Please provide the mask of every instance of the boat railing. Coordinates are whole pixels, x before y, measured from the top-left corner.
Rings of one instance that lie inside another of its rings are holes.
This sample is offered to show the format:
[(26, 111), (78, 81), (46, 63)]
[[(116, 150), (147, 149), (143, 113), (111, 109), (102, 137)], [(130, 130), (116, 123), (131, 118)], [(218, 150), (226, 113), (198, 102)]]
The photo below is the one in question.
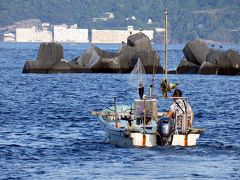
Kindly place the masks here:
[(162, 96), (146, 96), (147, 101), (149, 98), (149, 100), (152, 99), (157, 99), (155, 100), (162, 99), (182, 99), (188, 101), (188, 98), (186, 97), (178, 97), (166, 96), (168, 97)]
[[(186, 97), (181, 97), (175, 98), (175, 97), (153, 96), (144, 96), (143, 99), (137, 99), (136, 98), (134, 107), (130, 110), (125, 112), (117, 110), (117, 99), (118, 98), (114, 97), (114, 107), (113, 111), (109, 112), (91, 112), (92, 115), (103, 116), (107, 116), (109, 120), (113, 121), (115, 127), (118, 127), (119, 121), (120, 120), (125, 120), (124, 118), (124, 117), (128, 117), (126, 120), (130, 120), (129, 119), (129, 116), (131, 120), (136, 120), (136, 124), (142, 124), (145, 128), (148, 123), (149, 122), (153, 121), (157, 121), (162, 117), (167, 115), (167, 112), (159, 112), (158, 109), (158, 100), (161, 99), (183, 99), (187, 102), (188, 98)], [(187, 113), (175, 113), (175, 115), (174, 122), (176, 131), (181, 131), (181, 133), (183, 133), (187, 132), (187, 129), (192, 127), (193, 117), (193, 113), (185, 112)]]
[(175, 132), (182, 132), (180, 133), (185, 134), (187, 133), (189, 128), (192, 128), (193, 117), (193, 113), (191, 112), (192, 113), (187, 113), (181, 114), (183, 113), (176, 112), (174, 120), (175, 124)]
[[(182, 113), (178, 111), (176, 112), (175, 113), (174, 121), (175, 127), (175, 132), (181, 132), (181, 134), (185, 134), (187, 133), (189, 128), (192, 128), (193, 116), (193, 112), (184, 111), (183, 113)], [(156, 96), (146, 96), (145, 99), (148, 100), (154, 100), (158, 101), (160, 99), (173, 99), (171, 100), (179, 99), (183, 99), (188, 105), (188, 98), (186, 97), (174, 97)], [(166, 116), (167, 113), (165, 112), (158, 112), (157, 119), (158, 121), (159, 117)], [(145, 110), (144, 112), (146, 112)]]
[[(157, 119), (159, 116), (163, 116), (166, 115), (166, 112), (159, 112), (158, 109), (158, 103), (159, 99), (167, 100), (172, 99), (183, 99), (188, 105), (188, 98), (186, 97), (173, 97), (155, 96), (145, 96), (146, 100), (146, 107), (147, 109), (146, 114), (147, 112), (146, 117), (153, 117)], [(144, 99), (144, 97), (143, 99), (135, 99), (134, 112), (135, 117), (139, 117), (139, 116), (143, 117), (144, 113), (143, 115), (144, 108), (143, 110)]]

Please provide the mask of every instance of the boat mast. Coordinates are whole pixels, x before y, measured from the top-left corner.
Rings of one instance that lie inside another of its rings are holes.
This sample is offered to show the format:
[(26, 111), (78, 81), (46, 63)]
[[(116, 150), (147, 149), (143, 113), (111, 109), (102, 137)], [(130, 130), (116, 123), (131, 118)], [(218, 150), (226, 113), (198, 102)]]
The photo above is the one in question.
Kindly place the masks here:
[[(168, 12), (166, 7), (165, 12), (165, 26), (164, 24), (165, 28), (164, 34), (165, 50), (165, 73), (166, 87), (168, 86), (168, 66), (167, 68), (168, 64)], [(167, 91), (166, 93), (166, 98), (167, 96)]]
[(115, 126), (117, 129), (118, 125), (118, 121), (117, 108), (117, 98), (115, 95), (114, 100), (114, 105), (115, 119)]
[(145, 146), (146, 144), (146, 112), (147, 114), (146, 107), (146, 97), (145, 94), (143, 100), (144, 98), (144, 110), (143, 125), (143, 137), (142, 146)]
[(166, 7), (165, 12), (165, 37), (164, 35), (165, 39), (165, 78), (167, 81), (168, 77), (167, 70), (168, 69), (167, 64), (168, 66), (168, 18), (167, 20), (168, 16), (168, 12)]
[(149, 96), (152, 97), (153, 95), (154, 84), (155, 78), (155, 50), (154, 48), (153, 55), (153, 62), (152, 77), (152, 84), (150, 85)]

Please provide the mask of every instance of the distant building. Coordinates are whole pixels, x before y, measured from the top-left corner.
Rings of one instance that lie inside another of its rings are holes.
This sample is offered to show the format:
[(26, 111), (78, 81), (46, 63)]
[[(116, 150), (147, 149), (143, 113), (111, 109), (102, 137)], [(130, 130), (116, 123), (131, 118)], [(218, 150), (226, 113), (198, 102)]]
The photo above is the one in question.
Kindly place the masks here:
[(45, 30), (49, 30), (50, 24), (51, 23), (42, 23), (42, 29)]
[(43, 28), (42, 30), (38, 29), (34, 26), (31, 28), (16, 28), (16, 42), (52, 42), (52, 32), (47, 30)]
[(77, 43), (89, 42), (88, 37), (88, 29), (78, 29), (78, 26), (75, 24), (71, 26), (70, 27), (69, 29), (68, 26), (64, 25), (60, 25), (54, 26), (53, 32), (54, 34), (54, 42), (58, 42)]
[(135, 16), (132, 16), (131, 19), (133, 20), (137, 20)]
[(152, 24), (152, 19), (148, 19), (147, 24)]
[[(79, 29), (76, 23), (70, 26), (66, 24), (52, 26), (50, 23), (42, 23), (37, 26), (16, 28), (16, 36), (12, 33), (8, 33), (4, 34), (4, 41), (8, 41), (25, 42), (48, 42), (69, 43), (85, 43), (89, 42), (89, 33), (88, 29)], [(148, 36), (150, 40), (154, 40), (153, 39), (154, 30), (142, 30), (144, 29), (134, 30), (134, 26), (128, 26), (126, 30), (100, 30), (92, 29), (90, 34), (92, 43), (118, 43), (127, 42), (128, 36), (136, 33), (141, 32)], [(102, 14), (109, 19), (114, 19), (114, 14), (110, 12), (105, 12), (107, 13)], [(164, 28), (156, 28), (155, 33), (164, 32)], [(150, 18), (147, 23), (153, 23)], [(136, 19), (134, 15), (131, 19)]]
[(115, 15), (114, 17), (114, 13), (110, 12), (106, 12), (104, 13), (99, 17), (95, 17), (91, 20), (93, 20), (93, 22), (100, 21), (107, 21), (113, 19), (114, 19)]
[(3, 39), (3, 41), (8, 42), (15, 42), (15, 34), (11, 33), (5, 33)]
[[(98, 30), (94, 29), (91, 31), (92, 37), (92, 43), (116, 43), (127, 42), (127, 39), (129, 35), (138, 33), (140, 30), (135, 30), (134, 31), (133, 26), (128, 26), (128, 29), (126, 30)], [(144, 30), (144, 31), (140, 31), (143, 33), (149, 37), (151, 41), (153, 39), (153, 35), (154, 31), (152, 30)]]
[(158, 28), (160, 27), (156, 28), (155, 29), (156, 34), (157, 33), (161, 33), (165, 32), (165, 29), (163, 28)]

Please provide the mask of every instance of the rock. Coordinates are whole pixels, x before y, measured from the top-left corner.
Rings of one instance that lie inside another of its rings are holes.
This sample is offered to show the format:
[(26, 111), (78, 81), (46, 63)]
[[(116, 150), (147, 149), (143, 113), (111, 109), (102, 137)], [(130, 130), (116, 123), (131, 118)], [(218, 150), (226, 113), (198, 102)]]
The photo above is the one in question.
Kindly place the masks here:
[(152, 50), (151, 42), (148, 36), (147, 36), (143, 33), (139, 32), (141, 33), (137, 33), (129, 36), (127, 40), (127, 46), (133, 47), (135, 48), (137, 52), (139, 52), (143, 50), (148, 51)]
[(24, 66), (23, 71), (25, 73), (33, 72), (40, 73), (76, 72), (79, 73), (83, 72), (106, 73), (130, 73), (134, 67), (137, 62), (138, 58), (140, 58), (142, 63), (144, 66), (146, 73), (152, 73), (154, 68), (154, 73), (162, 73), (163, 69), (159, 63), (160, 57), (152, 48), (150, 39), (143, 33), (138, 33), (128, 37), (128, 44), (122, 47), (121, 52), (110, 52), (104, 51), (97, 47), (93, 46), (88, 49), (78, 57), (75, 58), (69, 62), (63, 59), (63, 48), (60, 44), (54, 43), (42, 43), (39, 49), (39, 53), (36, 61), (27, 61)]
[(70, 63), (69, 61), (69, 65), (71, 69), (72, 74), (73, 73), (91, 73), (92, 72), (90, 68), (87, 68), (82, 66), (75, 63), (73, 62), (75, 61), (71, 61)]
[[(240, 55), (237, 51), (233, 50), (229, 50), (225, 51), (213, 49), (209, 49), (205, 43), (198, 40), (193, 40), (195, 41), (188, 42), (184, 48), (183, 51), (186, 58), (186, 60), (182, 60), (177, 69), (178, 73), (190, 73), (209, 74), (230, 75), (236, 75), (240, 70)], [(199, 70), (197, 72), (197, 66), (200, 66)]]
[(52, 66), (63, 59), (64, 59), (64, 54), (62, 45), (55, 43), (41, 43), (40, 46), (37, 59), (41, 65), (42, 67), (47, 68)]
[(106, 58), (114, 58), (118, 56), (119, 54), (120, 53), (110, 52), (104, 51), (99, 48), (95, 46), (90, 47), (88, 50), (78, 57), (72, 60), (72, 63), (76, 63), (82, 67), (86, 68), (87, 69), (91, 69), (92, 72), (101, 72), (105, 70), (107, 68), (103, 67), (101, 59)]
[(218, 69), (217, 65), (210, 62), (204, 61), (206, 62), (203, 62), (198, 71), (198, 74), (218, 74)]
[(125, 46), (127, 45), (124, 46), (120, 49), (119, 54), (128, 54), (130, 56), (134, 56), (132, 55), (136, 54), (137, 51), (136, 48), (135, 48), (131, 46)]
[(178, 74), (185, 74), (183, 73), (190, 74), (196, 74), (198, 71), (200, 66), (186, 60), (188, 59), (184, 58), (183, 58), (178, 66), (176, 71), (177, 71)]
[(155, 68), (154, 72), (157, 73), (163, 73), (163, 69), (161, 65), (160, 64), (160, 58), (158, 54), (153, 51), (155, 50), (147, 51), (143, 50), (137, 53), (133, 56), (132, 55), (131, 62), (131, 67), (134, 67), (137, 62), (137, 61), (139, 57), (145, 69), (145, 72), (148, 74), (153, 73), (153, 69)]
[(120, 55), (121, 54), (117, 52), (113, 52), (103, 51), (102, 49), (102, 58), (114, 58)]
[[(104, 51), (94, 46), (90, 48), (79, 57), (72, 60), (71, 62), (79, 65), (85, 68), (91, 69), (92, 72), (121, 73), (131, 72), (131, 71), (136, 63), (138, 58), (140, 58), (144, 66), (147, 73), (152, 73), (154, 65), (156, 68), (155, 72), (158, 73), (164, 71), (159, 62), (159, 58), (158, 54), (154, 52), (152, 48), (150, 39), (146, 35), (142, 33), (138, 33), (128, 37), (128, 44), (122, 47), (119, 53), (109, 52)], [(155, 58), (155, 63), (154, 61)]]
[(212, 63), (212, 64), (216, 64), (217, 66), (218, 57), (224, 52), (221, 50), (215, 50), (211, 49), (207, 55), (206, 57), (206, 61)]
[(59, 73), (57, 72), (66, 73), (71, 72), (71, 67), (70, 67), (68, 62), (67, 61), (62, 59), (61, 61), (56, 63), (52, 68), (48, 70), (48, 73)]
[(228, 50), (227, 52), (227, 56), (230, 62), (232, 70), (232, 74), (238, 74), (238, 73), (240, 70), (240, 55), (238, 51), (236, 50), (230, 49), (232, 50)]
[(206, 59), (207, 54), (209, 53), (209, 49), (206, 43), (203, 42), (199, 40), (193, 40), (195, 41), (187, 42), (183, 50), (183, 52), (185, 56), (188, 61), (193, 63), (197, 65), (201, 65)]
[[(78, 65), (77, 59), (80, 57), (77, 57), (75, 58), (68, 63), (75, 65)], [(83, 67), (83, 66), (82, 65), (82, 67)]]
[(234, 50), (221, 51), (219, 50), (212, 50), (207, 56), (207, 62), (209, 62), (216, 65), (218, 69), (218, 71), (217, 73), (221, 75), (236, 75), (240, 69), (240, 56), (238, 52)]
[(63, 48), (60, 44), (54, 43), (42, 43), (39, 48), (37, 60), (33, 61), (27, 61), (24, 66), (23, 71), (23, 73), (49, 73), (47, 72), (51, 69), (64, 58), (63, 52)]
[(111, 59), (109, 58), (103, 58), (102, 60), (103, 72), (112, 73), (125, 73), (129, 72), (130, 68), (129, 67), (129, 60), (127, 55), (123, 54), (121, 55)]
[[(131, 64), (131, 60), (134, 55), (136, 55), (137, 51), (136, 48), (129, 46), (123, 46), (120, 51), (119, 54), (123, 54), (126, 55), (129, 60), (130, 65)], [(134, 66), (136, 63), (132, 66), (130, 67), (134, 67)]]
[(175, 70), (168, 70), (168, 74), (177, 74), (177, 71)]
[(240, 66), (240, 55), (238, 51), (236, 50), (231, 49), (227, 51), (228, 58), (229, 58), (231, 63), (233, 67), (238, 66)]
[(43, 68), (39, 65), (40, 63), (35, 60), (31, 60), (33, 61), (26, 61), (24, 65), (23, 70), (22, 72), (25, 73), (48, 73), (48, 68)]
[(103, 55), (103, 54), (102, 50), (98, 48), (95, 46), (94, 46), (90, 48), (85, 52), (78, 57), (77, 60), (78, 65), (79, 65), (86, 68), (93, 69), (100, 69), (102, 68), (101, 63), (100, 61)]

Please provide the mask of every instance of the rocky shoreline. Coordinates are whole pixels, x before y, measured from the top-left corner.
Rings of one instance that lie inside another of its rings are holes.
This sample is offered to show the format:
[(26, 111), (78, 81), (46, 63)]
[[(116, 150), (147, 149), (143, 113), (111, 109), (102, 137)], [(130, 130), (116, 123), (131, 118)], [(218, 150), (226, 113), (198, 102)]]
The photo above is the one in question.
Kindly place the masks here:
[[(163, 74), (164, 70), (160, 63), (160, 57), (152, 47), (150, 39), (144, 34), (142, 32), (129, 36), (126, 44), (121, 49), (119, 52), (107, 52), (95, 46), (93, 46), (88, 49), (78, 57), (76, 57), (69, 61), (64, 59), (64, 50), (61, 44), (55, 43), (42, 43), (39, 49), (37, 59), (32, 61), (26, 61), (22, 72), (25, 73), (130, 73), (137, 62), (138, 58), (140, 58), (147, 74), (154, 72)], [(195, 40), (186, 43), (183, 52), (185, 57), (181, 60), (176, 70), (173, 70), (168, 73), (175, 74), (175, 73), (182, 74), (203, 74), (236, 75), (240, 75), (240, 55), (238, 51), (231, 49), (225, 51), (218, 49), (209, 48), (206, 43), (199, 40)]]
[(144, 34), (140, 32), (140, 33), (135, 34), (128, 37), (127, 44), (123, 46), (120, 52), (109, 52), (102, 50), (95, 46), (93, 46), (86, 50), (84, 53), (70, 61), (64, 60), (63, 48), (60, 44), (54, 43), (41, 43), (38, 54), (37, 59), (33, 61), (27, 61), (23, 68), (23, 73), (130, 73), (137, 62), (138, 58), (140, 58), (145, 68), (146, 73), (152, 73), (155, 66), (155, 73), (162, 73), (163, 69), (159, 62), (160, 58), (159, 56), (152, 47), (150, 39)]
[(195, 41), (187, 42), (186, 44), (183, 50), (183, 51), (185, 58), (182, 59), (178, 67), (177, 68), (177, 73), (182, 74), (199, 74), (232, 75), (240, 75), (240, 55), (238, 51), (233, 49), (230, 49), (225, 51), (220, 48), (220, 49), (209, 48), (206, 43), (203, 42), (199, 40), (193, 40)]

